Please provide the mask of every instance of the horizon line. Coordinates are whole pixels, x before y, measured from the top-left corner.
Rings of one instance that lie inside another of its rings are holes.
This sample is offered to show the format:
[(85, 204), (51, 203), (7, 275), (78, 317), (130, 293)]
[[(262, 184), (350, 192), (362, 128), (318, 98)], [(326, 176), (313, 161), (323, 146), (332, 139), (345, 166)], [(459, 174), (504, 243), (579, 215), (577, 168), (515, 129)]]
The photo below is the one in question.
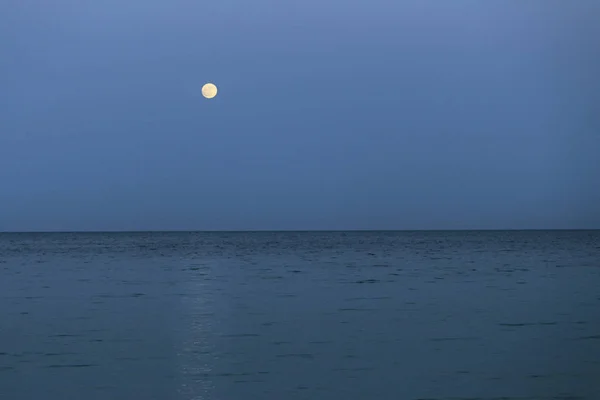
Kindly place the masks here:
[(186, 233), (301, 233), (324, 232), (334, 233), (337, 232), (343, 233), (344, 232), (499, 232), (522, 231), (598, 231), (600, 228), (481, 228), (475, 229), (464, 228), (460, 229), (303, 229), (299, 230), (291, 229), (259, 229), (237, 230), (189, 230), (185, 229), (179, 230), (79, 230), (42, 230), (20, 231), (6, 231), (0, 230), (0, 234), (24, 234), (47, 233), (65, 234), (82, 233)]

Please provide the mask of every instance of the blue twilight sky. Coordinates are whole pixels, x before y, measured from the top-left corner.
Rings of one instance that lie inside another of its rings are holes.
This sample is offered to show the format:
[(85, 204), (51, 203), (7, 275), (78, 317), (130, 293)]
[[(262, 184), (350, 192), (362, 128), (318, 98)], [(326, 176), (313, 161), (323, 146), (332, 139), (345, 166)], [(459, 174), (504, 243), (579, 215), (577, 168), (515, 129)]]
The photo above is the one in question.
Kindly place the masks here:
[[(4, 0), (0, 2), (0, 230), (161, 230), (567, 228), (600, 228), (600, 0), (538, 1), (266, 0)], [(200, 88), (208, 80), (218, 85), (220, 94), (210, 101), (201, 97)]]

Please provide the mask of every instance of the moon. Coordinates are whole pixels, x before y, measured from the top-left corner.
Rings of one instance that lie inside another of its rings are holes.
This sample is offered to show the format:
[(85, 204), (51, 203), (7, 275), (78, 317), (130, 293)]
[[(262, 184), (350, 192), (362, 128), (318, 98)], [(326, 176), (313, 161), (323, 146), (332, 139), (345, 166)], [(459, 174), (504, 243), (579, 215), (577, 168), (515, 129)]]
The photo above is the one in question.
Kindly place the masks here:
[(217, 86), (212, 83), (206, 83), (202, 88), (202, 94), (205, 98), (209, 99), (214, 98), (217, 94)]

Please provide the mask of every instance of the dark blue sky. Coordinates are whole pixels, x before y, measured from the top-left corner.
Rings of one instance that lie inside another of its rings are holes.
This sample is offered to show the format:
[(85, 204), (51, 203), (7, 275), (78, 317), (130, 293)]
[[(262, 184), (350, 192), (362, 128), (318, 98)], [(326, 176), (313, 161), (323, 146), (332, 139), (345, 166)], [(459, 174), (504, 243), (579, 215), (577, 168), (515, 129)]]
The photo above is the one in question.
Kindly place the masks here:
[[(600, 228), (600, 3), (596, 0), (481, 1), (233, 0), (204, 1), (178, 0), (32, 0), (0, 2), (0, 230), (104, 230), (389, 229)], [(209, 101), (199, 91), (206, 81), (217, 83), (220, 95)]]

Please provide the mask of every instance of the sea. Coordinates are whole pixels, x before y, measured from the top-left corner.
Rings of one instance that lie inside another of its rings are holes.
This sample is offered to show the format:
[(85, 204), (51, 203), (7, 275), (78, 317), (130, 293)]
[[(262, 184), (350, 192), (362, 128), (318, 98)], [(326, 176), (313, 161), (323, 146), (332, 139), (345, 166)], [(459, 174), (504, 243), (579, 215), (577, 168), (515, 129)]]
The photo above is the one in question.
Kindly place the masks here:
[(121, 233), (0, 233), (0, 399), (5, 400), (418, 400), (600, 400), (600, 231), (467, 231), (351, 232), (147, 232)]

